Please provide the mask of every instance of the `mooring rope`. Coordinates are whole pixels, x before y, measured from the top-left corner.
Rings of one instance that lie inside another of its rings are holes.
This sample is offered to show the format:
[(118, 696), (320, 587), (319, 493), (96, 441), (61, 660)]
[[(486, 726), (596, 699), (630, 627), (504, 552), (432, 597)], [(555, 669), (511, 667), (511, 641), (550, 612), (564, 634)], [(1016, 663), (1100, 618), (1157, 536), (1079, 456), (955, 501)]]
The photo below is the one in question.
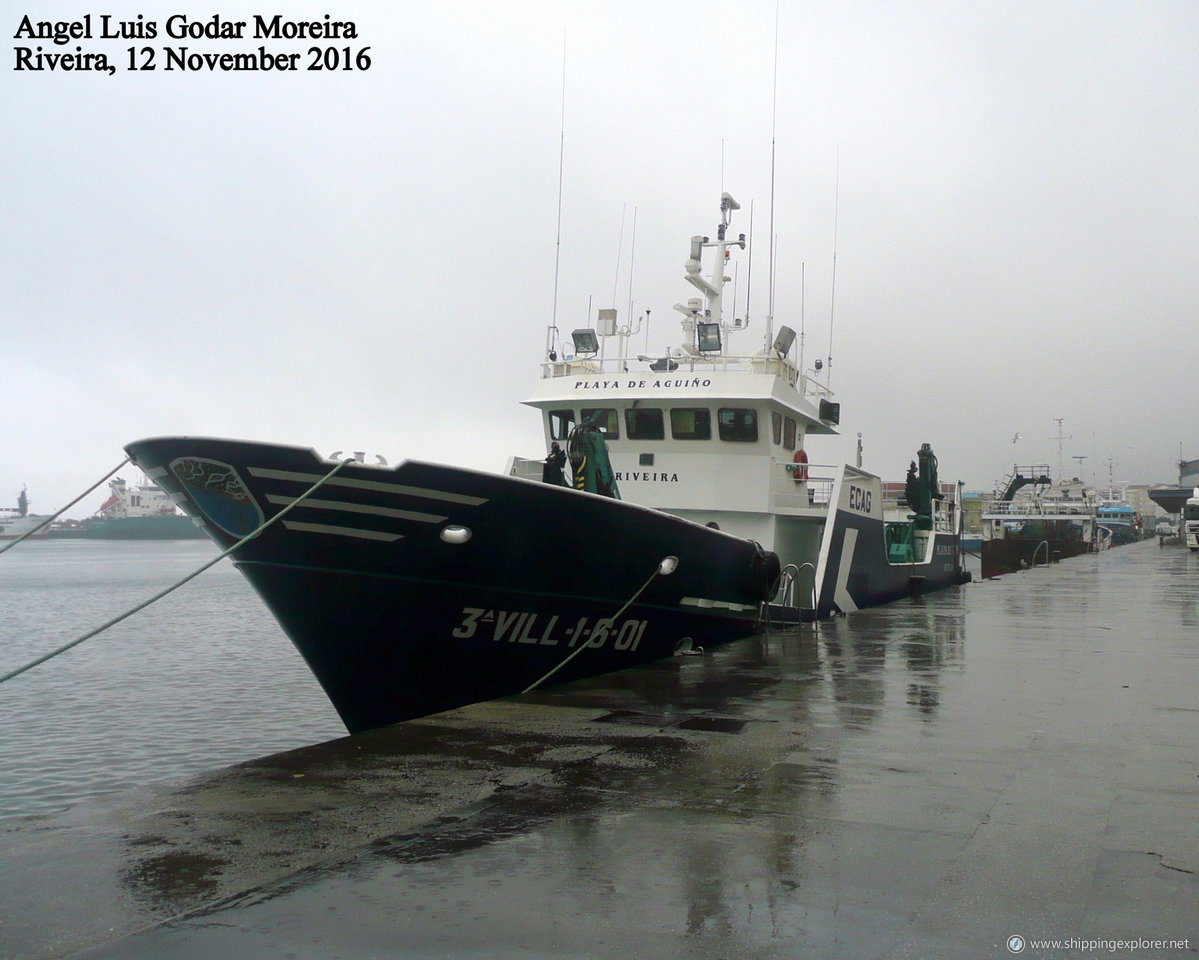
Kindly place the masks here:
[(67, 510), (80, 501), (112, 476), (131, 460), (127, 456), (124, 460), (77, 497), (54, 514), (45, 519), (41, 524), (7, 544), (0, 549), (0, 555), (33, 535), (51, 523)]
[[(616, 613), (609, 620), (613, 625), (620, 617), (658, 576), (667, 575), (673, 571), (677, 565), (677, 558), (669, 557), (661, 561), (656, 569), (642, 585)], [(563, 668), (580, 653), (586, 648), (589, 642), (585, 640), (560, 663), (539, 679), (522, 691), (522, 694), (530, 693)]]
[(98, 627), (46, 654), (0, 677), (1, 684), (64, 653), (151, 605), (191, 580), (229, 555), (272, 525), (315, 492), (341, 470), (345, 465), (355, 461), (351, 458), (339, 462), (335, 467), (298, 497), (250, 533), (244, 536), (217, 556), (165, 589)]

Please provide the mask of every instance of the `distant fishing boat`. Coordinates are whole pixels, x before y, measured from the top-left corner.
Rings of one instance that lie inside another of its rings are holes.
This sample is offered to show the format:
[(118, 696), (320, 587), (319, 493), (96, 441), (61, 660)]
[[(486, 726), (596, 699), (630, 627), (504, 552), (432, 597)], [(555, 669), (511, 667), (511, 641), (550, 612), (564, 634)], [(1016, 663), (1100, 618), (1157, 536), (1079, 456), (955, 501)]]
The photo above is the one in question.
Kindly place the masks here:
[(1124, 545), (1142, 540), (1143, 521), (1141, 515), (1124, 500), (1104, 500), (1096, 507), (1096, 523), (1110, 533), (1113, 546)]
[(1105, 548), (1111, 544), (1111, 534), (1100, 529), (1096, 519), (1098, 503), (1093, 493), (1079, 482), (1053, 484), (1047, 464), (1026, 466), (1016, 465), (993, 499), (984, 506), (982, 518), (981, 573), (984, 578), (998, 576)]

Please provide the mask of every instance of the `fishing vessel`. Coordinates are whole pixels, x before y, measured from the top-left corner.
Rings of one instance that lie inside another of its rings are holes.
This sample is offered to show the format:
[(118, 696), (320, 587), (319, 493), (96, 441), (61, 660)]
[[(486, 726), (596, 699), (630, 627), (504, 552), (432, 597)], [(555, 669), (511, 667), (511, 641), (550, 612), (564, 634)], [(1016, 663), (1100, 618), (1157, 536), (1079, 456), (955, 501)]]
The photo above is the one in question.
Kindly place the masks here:
[(1139, 541), (1143, 536), (1143, 517), (1124, 500), (1102, 500), (1096, 508), (1096, 521), (1100, 528), (1110, 534), (1112, 546), (1125, 545)]
[(513, 457), (502, 474), (411, 460), (396, 465), (327, 459), (307, 448), (213, 438), (163, 437), (137, 441), (125, 448), (136, 463), (224, 548), (257, 531), (235, 551), (234, 561), (264, 599), (308, 663), (351, 732), (735, 640), (760, 630), (765, 621), (798, 622), (850, 611), (962, 582), (959, 485), (939, 482), (936, 456), (926, 443), (911, 463), (903, 489), (886, 498), (881, 479), (858, 466), (811, 463), (805, 437), (837, 433), (840, 410), (829, 389), (800, 368), (791, 329), (766, 330), (761, 347), (739, 355), (729, 343), (749, 325), (723, 309), (725, 274), (732, 252), (746, 248), (745, 237), (727, 235), (735, 201), (724, 193), (716, 238), (693, 236), (684, 276), (703, 295), (680, 305), (682, 342), (658, 356), (628, 356), (630, 329), (604, 310), (595, 326), (572, 331), (568, 344), (551, 324), (539, 378), (526, 403), (540, 411), (547, 457)]
[(28, 497), (26, 489), (22, 488), (18, 496), (16, 508), (0, 508), (0, 540), (13, 540), (23, 537), (30, 539), (40, 539), (46, 537), (47, 523), (51, 518), (43, 515), (29, 514), (28, 509)]
[(1048, 465), (1016, 465), (993, 499), (984, 506), (981, 554), (981, 573), (984, 578), (999, 576), (1091, 552), (1111, 545), (1111, 533), (1096, 522), (1098, 503), (1093, 493), (1079, 481), (1055, 484), (1050, 475)]

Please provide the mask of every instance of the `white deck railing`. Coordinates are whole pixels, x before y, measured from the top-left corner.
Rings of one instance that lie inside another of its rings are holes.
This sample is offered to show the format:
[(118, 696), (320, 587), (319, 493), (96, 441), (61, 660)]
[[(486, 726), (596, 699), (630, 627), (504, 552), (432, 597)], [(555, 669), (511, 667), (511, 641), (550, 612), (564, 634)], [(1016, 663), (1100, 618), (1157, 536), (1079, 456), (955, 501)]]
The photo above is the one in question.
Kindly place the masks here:
[[(606, 373), (610, 374), (645, 373), (661, 376), (690, 372), (713, 370), (735, 370), (773, 373), (783, 376), (798, 374), (798, 369), (790, 360), (774, 356), (738, 356), (719, 354), (689, 353), (685, 355), (645, 360), (626, 357), (609, 358), (576, 356), (556, 361), (546, 361), (542, 363), (543, 378), (575, 375), (581, 373)], [(652, 369), (652, 364), (661, 364), (663, 369)]]
[(983, 516), (1077, 516), (1082, 515), (1089, 516), (1093, 514), (1095, 507), (1093, 503), (1078, 500), (1062, 501), (1035, 499), (1036, 500), (994, 501), (987, 503), (983, 511)]
[[(816, 510), (827, 511), (832, 498), (832, 494), (839, 468), (833, 465), (812, 463), (806, 464), (786, 463), (775, 463), (771, 476), (771, 508), (777, 510)], [(795, 478), (801, 467), (806, 467), (808, 479), (800, 481)]]
[(689, 354), (682, 356), (669, 358), (662, 369), (653, 369), (651, 364), (662, 364), (667, 358), (644, 360), (621, 358), (579, 357), (542, 363), (542, 379), (590, 374), (602, 374), (617, 377), (635, 376), (640, 380), (649, 377), (681, 377), (716, 372), (744, 372), (773, 375), (797, 386), (804, 395), (817, 400), (832, 397), (832, 392), (827, 386), (804, 375), (790, 359), (773, 356), (743, 356)]

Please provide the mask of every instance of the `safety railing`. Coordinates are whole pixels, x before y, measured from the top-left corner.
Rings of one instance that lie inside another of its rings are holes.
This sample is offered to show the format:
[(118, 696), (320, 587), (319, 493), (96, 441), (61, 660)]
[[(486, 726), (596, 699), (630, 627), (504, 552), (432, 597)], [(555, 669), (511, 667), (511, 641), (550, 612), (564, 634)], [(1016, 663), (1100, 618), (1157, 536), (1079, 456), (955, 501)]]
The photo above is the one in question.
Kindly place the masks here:
[(839, 467), (827, 464), (787, 463), (773, 464), (771, 478), (772, 508), (777, 509), (827, 510), (831, 501)]
[(684, 353), (667, 357), (632, 358), (624, 357), (574, 356), (542, 363), (542, 376), (546, 379), (583, 373), (599, 373), (619, 375), (622, 379), (627, 375), (662, 377), (677, 374), (721, 370), (764, 372), (794, 380), (798, 374), (798, 369), (790, 360), (774, 356), (740, 356), (716, 354)]
[(983, 516), (1067, 516), (1090, 515), (1094, 513), (1094, 505), (1086, 501), (1033, 499), (1034, 500), (992, 501), (986, 504), (983, 511)]
[[(957, 501), (949, 496), (945, 496), (942, 500), (932, 500), (933, 520), (933, 529), (938, 532), (951, 533), (957, 531), (957, 515), (959, 510)], [(888, 497), (884, 495), (883, 505), (884, 515), (899, 513), (906, 513), (910, 517), (914, 517), (914, 513), (906, 498)]]
[(634, 359), (626, 357), (607, 358), (595, 356), (584, 357), (576, 356), (541, 363), (542, 380), (590, 374), (611, 376), (614, 383), (632, 388), (651, 386), (656, 379), (696, 379), (695, 386), (704, 386), (702, 379), (704, 374), (715, 372), (744, 372), (774, 375), (797, 387), (803, 395), (816, 401), (834, 396), (828, 386), (806, 375), (789, 359), (776, 356), (737, 356), (718, 354), (686, 353), (667, 357)]

